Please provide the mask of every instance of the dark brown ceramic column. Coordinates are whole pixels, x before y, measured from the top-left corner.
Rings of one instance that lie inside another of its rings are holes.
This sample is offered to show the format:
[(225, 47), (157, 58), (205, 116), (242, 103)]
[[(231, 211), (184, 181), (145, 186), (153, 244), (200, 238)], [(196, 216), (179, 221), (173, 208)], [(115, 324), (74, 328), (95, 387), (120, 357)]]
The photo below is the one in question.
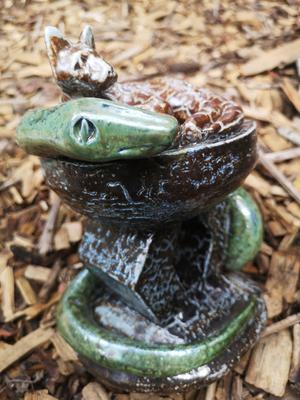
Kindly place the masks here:
[(178, 252), (179, 224), (172, 224), (158, 230), (145, 231), (119, 226), (108, 226), (95, 222), (89, 221), (86, 230), (80, 249), (80, 256), (82, 260), (107, 286), (111, 290), (119, 295), (126, 305), (130, 304), (138, 311), (155, 322), (160, 324), (172, 317), (177, 304), (186, 302), (184, 289), (175, 268), (176, 259)]

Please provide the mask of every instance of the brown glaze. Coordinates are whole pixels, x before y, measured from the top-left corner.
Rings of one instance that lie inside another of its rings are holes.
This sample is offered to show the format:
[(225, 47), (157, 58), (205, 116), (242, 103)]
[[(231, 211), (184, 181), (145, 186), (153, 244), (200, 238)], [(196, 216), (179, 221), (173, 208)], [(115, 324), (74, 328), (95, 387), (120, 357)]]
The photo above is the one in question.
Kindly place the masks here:
[(116, 81), (117, 75), (109, 64), (101, 57), (99, 57), (95, 49), (95, 44), (91, 28), (87, 26), (83, 31), (77, 44), (72, 44), (64, 38), (60, 31), (52, 27), (47, 27), (45, 33), (45, 37), (48, 55), (54, 76), (57, 80), (64, 93), (72, 97), (81, 97), (83, 91), (87, 97), (99, 97), (95, 95), (101, 92)]
[(117, 76), (112, 66), (103, 59), (96, 51), (91, 29), (87, 26), (82, 34), (78, 43), (73, 44), (68, 41), (54, 28), (50, 28), (50, 32), (46, 33), (46, 41), (49, 57), (53, 72), (58, 84), (62, 89), (67, 98), (82, 97), (96, 97), (105, 98), (157, 112), (170, 114), (176, 117), (182, 125), (173, 145), (176, 148), (203, 141), (209, 137), (217, 140), (219, 135), (229, 133), (229, 135), (239, 132), (243, 125), (244, 117), (242, 110), (236, 103), (213, 93), (206, 89), (198, 88), (183, 80), (164, 78), (139, 82), (116, 83)]
[(115, 100), (154, 111), (163, 113), (167, 113), (175, 116), (182, 125), (173, 145), (174, 148), (183, 147), (186, 145), (199, 143), (207, 138), (211, 141), (216, 140), (221, 133), (230, 132), (230, 136), (241, 128), (244, 116), (240, 107), (235, 103), (213, 93), (206, 89), (200, 89), (195, 87), (186, 81), (169, 78), (162, 78), (154, 80), (142, 82), (130, 82), (121, 84), (117, 83), (108, 88), (105, 94), (110, 100)]

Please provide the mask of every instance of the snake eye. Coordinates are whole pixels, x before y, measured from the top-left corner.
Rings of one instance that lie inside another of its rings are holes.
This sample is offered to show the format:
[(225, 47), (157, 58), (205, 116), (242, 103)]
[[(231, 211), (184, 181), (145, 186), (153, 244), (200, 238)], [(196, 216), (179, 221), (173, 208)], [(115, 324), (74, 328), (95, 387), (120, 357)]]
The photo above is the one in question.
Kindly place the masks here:
[(96, 138), (97, 134), (98, 131), (96, 127), (91, 121), (84, 117), (80, 117), (74, 123), (71, 131), (72, 135), (79, 144), (89, 144), (93, 142)]

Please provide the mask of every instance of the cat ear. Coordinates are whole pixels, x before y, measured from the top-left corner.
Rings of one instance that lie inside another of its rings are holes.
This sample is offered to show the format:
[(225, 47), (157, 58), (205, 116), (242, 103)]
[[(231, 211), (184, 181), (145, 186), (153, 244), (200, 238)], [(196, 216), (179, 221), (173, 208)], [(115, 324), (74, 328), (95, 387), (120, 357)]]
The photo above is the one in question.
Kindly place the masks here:
[(80, 40), (81, 44), (82, 44), (93, 50), (95, 50), (95, 44), (93, 32), (91, 26), (87, 25), (86, 25), (83, 30), (80, 36)]
[(65, 39), (64, 38), (62, 34), (57, 28), (49, 26), (48, 25), (45, 29), (45, 40), (47, 52), (53, 72), (56, 64), (57, 55), (60, 50), (66, 48), (70, 46), (70, 43)]

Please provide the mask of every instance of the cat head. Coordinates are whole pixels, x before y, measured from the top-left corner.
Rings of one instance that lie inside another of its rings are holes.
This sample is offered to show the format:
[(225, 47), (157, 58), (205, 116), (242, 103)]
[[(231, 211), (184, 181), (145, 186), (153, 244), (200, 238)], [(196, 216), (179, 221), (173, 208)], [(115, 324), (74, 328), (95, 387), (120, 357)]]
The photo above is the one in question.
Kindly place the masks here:
[(72, 43), (66, 39), (57, 28), (48, 26), (45, 30), (45, 40), (47, 51), (54, 77), (64, 93), (72, 97), (102, 97), (101, 94), (117, 80), (117, 75), (112, 66), (103, 59), (96, 51), (94, 38), (92, 30), (90, 26), (86, 26), (83, 30), (77, 43)]

